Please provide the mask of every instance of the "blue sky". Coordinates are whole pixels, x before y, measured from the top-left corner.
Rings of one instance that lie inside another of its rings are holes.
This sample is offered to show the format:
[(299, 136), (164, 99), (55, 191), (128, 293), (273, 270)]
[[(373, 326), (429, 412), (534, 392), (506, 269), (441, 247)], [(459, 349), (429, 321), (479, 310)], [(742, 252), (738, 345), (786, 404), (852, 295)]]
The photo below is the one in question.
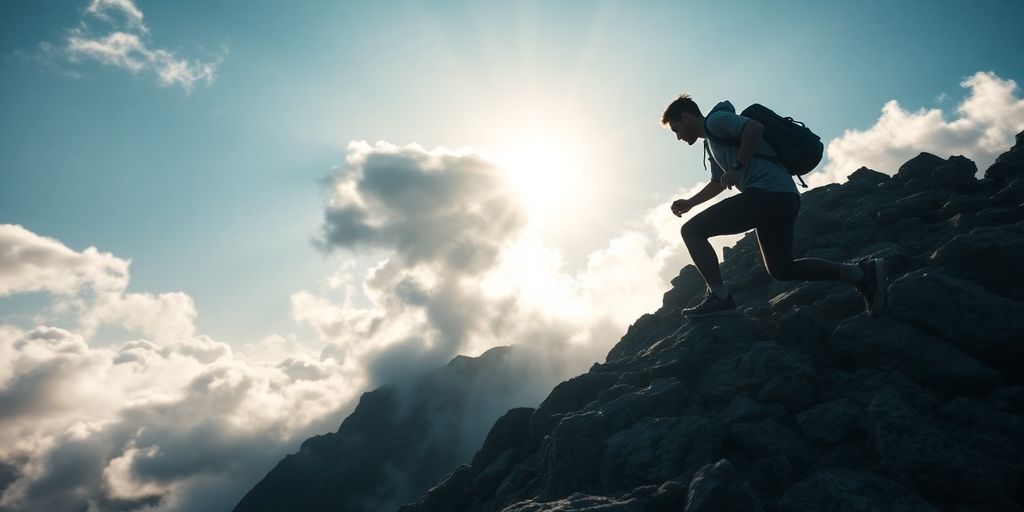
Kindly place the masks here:
[[(141, 2), (153, 44), (175, 50), (183, 58), (203, 59), (224, 52), (215, 81), (186, 93), (178, 87), (160, 87), (152, 78), (94, 62), (56, 64), (81, 76), (75, 79), (29, 58), (43, 41), (59, 44), (66, 31), (80, 23), (86, 2), (70, 2), (40, 10), (33, 2), (14, 1), (3, 4), (1, 50), (3, 56), (0, 218), (80, 249), (91, 245), (132, 260), (132, 289), (185, 291), (197, 299), (200, 329), (234, 341), (288, 328), (287, 296), (294, 289), (313, 286), (333, 266), (306, 243), (317, 229), (324, 197), (316, 182), (344, 159), (344, 147), (351, 139), (481, 149), (550, 115), (579, 117), (563, 123), (581, 146), (573, 150), (600, 162), (586, 177), (599, 185), (588, 197), (568, 196), (565, 200), (599, 205), (587, 216), (545, 234), (576, 264), (630, 222), (658, 195), (704, 178), (697, 154), (673, 142), (657, 123), (660, 108), (682, 89), (707, 105), (727, 97), (739, 106), (756, 100), (798, 115), (829, 141), (845, 129), (869, 127), (885, 100), (896, 99), (909, 109), (937, 107), (940, 93), (961, 97), (960, 79), (986, 69), (1011, 79), (1024, 75), (1014, 3), (988, 2), (747, 3), (671, 2), (660, 3), (586, 2), (479, 4), (463, 2), (360, 4), (312, 1), (283, 8), (272, 2), (176, 3)], [(524, 126), (509, 126), (508, 116), (540, 108)]]
[[(10, 510), (80, 510), (83, 500), (142, 500), (161, 495), (161, 510), (225, 510), (304, 437), (334, 429), (361, 390), (500, 344), (522, 344), (558, 368), (533, 384), (541, 391), (597, 362), (640, 314), (653, 311), (687, 257), (667, 205), (706, 183), (700, 146), (687, 147), (658, 123), (664, 107), (682, 91), (706, 108), (728, 98), (739, 108), (756, 101), (808, 123), (828, 145), (827, 158), (812, 185), (840, 180), (861, 164), (889, 173), (920, 151), (972, 157), (983, 170), (1024, 128), (1021, 2), (612, 2), (156, 2), (148, 0), (82, 0), (46, 3), (7, 0), (0, 10), (0, 399), (28, 406), (0, 413), (0, 470), (20, 475), (0, 498)], [(235, 466), (181, 468), (164, 454), (183, 444), (246, 462)], [(74, 471), (61, 471), (68, 452), (86, 453)], [(192, 435), (211, 431), (236, 442), (222, 444)], [(173, 466), (172, 480), (145, 472)]]

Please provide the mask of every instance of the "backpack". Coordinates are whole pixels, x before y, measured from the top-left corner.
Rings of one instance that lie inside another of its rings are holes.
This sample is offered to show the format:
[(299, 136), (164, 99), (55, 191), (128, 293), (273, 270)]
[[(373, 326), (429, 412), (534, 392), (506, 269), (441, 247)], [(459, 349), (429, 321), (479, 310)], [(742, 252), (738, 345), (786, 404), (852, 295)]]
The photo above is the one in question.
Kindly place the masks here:
[[(815, 168), (820, 162), (823, 156), (823, 145), (819, 136), (814, 133), (801, 122), (795, 120), (791, 117), (783, 117), (761, 104), (753, 104), (743, 110), (740, 115), (757, 121), (764, 126), (763, 138), (778, 154), (777, 158), (755, 154), (754, 157), (774, 161), (782, 165), (793, 176), (797, 177), (803, 187), (807, 188), (801, 177)], [(705, 133), (709, 139), (718, 144), (740, 147), (740, 138), (719, 138), (710, 134), (705, 125)]]

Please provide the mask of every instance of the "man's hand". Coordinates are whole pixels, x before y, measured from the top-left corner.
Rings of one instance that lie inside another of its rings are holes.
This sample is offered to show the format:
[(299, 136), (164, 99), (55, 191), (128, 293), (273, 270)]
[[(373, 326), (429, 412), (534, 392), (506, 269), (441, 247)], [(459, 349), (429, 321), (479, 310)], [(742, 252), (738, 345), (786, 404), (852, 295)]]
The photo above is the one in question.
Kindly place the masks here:
[(684, 214), (688, 212), (694, 205), (687, 199), (678, 199), (672, 203), (671, 208), (672, 212), (675, 216), (680, 217)]
[(730, 171), (723, 174), (720, 178), (720, 183), (724, 189), (730, 189), (734, 186), (738, 184), (741, 177), (741, 173), (737, 171)]

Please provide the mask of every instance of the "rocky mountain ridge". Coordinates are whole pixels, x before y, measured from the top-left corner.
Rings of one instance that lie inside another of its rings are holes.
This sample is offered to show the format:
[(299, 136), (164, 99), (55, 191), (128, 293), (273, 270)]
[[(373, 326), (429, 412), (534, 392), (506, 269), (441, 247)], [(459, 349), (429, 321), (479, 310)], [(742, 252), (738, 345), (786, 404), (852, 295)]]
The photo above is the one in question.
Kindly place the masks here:
[(753, 233), (725, 252), (723, 275), (741, 308), (735, 315), (687, 320), (678, 311), (701, 300), (705, 287), (694, 266), (683, 267), (656, 313), (641, 316), (600, 365), (555, 387), (538, 408), (515, 408), (496, 421), (470, 464), (461, 465), (402, 512), (763, 511), (808, 512), (878, 510), (983, 512), (1024, 510), (1024, 274), (1018, 267), (1024, 260), (1024, 134), (1019, 133), (1015, 144), (978, 178), (976, 165), (960, 155), (945, 159), (922, 152), (891, 175), (861, 167), (846, 182), (806, 191), (796, 229), (795, 257), (813, 256), (846, 261), (866, 257), (884, 257), (890, 270), (890, 305), (881, 318), (866, 317), (859, 294), (846, 282), (774, 282), (763, 268)]
[[(453, 467), (470, 459), (495, 419), (511, 406), (537, 403), (543, 396), (542, 379), (531, 357), (514, 347), (494, 347), (478, 357), (457, 356), (444, 366), (400, 384), (393, 383), (362, 394), (358, 405), (335, 432), (313, 437), (303, 442), (298, 452), (285, 457), (236, 505), (234, 512), (325, 511), (375, 512), (394, 509), (426, 491)], [(537, 386), (524, 386), (522, 382), (535, 382)]]

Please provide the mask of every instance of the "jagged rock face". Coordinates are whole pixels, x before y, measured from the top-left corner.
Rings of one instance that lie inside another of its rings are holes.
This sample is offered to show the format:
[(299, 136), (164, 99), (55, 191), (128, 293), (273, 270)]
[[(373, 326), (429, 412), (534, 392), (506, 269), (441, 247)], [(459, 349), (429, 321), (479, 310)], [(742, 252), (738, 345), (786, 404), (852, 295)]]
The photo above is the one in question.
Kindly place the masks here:
[[(491, 424), (507, 408), (518, 403), (537, 403), (541, 396), (523, 396), (524, 383), (534, 378), (525, 360), (510, 347), (497, 347), (476, 358), (458, 356), (446, 366), (402, 386), (388, 385), (363, 394), (354, 412), (344, 420), (337, 432), (314, 437), (303, 442), (298, 453), (289, 455), (270, 471), (236, 506), (235, 512), (274, 511), (330, 511), (373, 512), (391, 510), (425, 492), (452, 468), (471, 459)], [(497, 457), (485, 446), (473, 464)], [(520, 429), (509, 429), (508, 442), (517, 442)], [(492, 436), (502, 437), (500, 423), (493, 428)]]
[(484, 442), (488, 454), (456, 469), (419, 500), (401, 508), (402, 512), (455, 511), (768, 511), (809, 512), (861, 510), (947, 511), (1021, 511), (1024, 493), (1024, 271), (1024, 146), (1021, 132), (1017, 144), (978, 180), (976, 166), (966, 158), (921, 154), (905, 164), (893, 177), (862, 167), (845, 182), (805, 192), (796, 235), (795, 256), (850, 261), (865, 257), (884, 257), (890, 272), (890, 306), (881, 317), (867, 317), (859, 294), (846, 282), (776, 282), (765, 272), (753, 233), (726, 252), (722, 274), (741, 307), (736, 314), (688, 321), (679, 310), (700, 300), (705, 285), (692, 265), (682, 269), (657, 312), (640, 317), (608, 355), (606, 362), (557, 386), (538, 408), (509, 411)]

